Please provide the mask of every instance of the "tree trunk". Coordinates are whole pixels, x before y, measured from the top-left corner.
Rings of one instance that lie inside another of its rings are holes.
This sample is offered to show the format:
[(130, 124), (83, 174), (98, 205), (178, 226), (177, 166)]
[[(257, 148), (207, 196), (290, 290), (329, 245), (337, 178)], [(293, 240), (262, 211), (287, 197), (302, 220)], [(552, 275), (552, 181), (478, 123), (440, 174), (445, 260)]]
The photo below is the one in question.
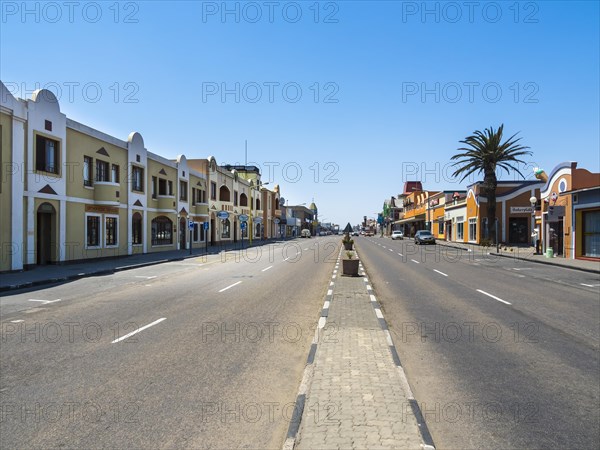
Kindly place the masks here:
[(491, 238), (497, 246), (496, 235), (496, 196), (497, 178), (494, 170), (485, 170), (484, 183), (483, 183), (487, 200), (487, 212), (488, 228), (491, 234)]

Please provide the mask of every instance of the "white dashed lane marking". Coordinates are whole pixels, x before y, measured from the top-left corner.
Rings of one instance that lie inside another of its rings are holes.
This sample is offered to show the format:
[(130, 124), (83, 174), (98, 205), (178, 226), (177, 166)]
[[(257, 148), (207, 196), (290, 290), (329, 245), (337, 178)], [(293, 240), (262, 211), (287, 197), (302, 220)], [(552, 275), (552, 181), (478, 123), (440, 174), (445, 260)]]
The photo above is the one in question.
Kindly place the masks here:
[(508, 302), (482, 290), (478, 289), (477, 290), (477, 291), (498, 301), (508, 305), (510, 305), (512, 304)]
[(126, 339), (144, 330), (161, 322), (167, 319), (165, 318), (161, 318), (157, 320), (134, 331), (126, 335), (112, 341), (111, 343), (116, 343)]
[(242, 281), (238, 281), (238, 282), (232, 284), (218, 291), (220, 293), (225, 291), (233, 287), (242, 283)]

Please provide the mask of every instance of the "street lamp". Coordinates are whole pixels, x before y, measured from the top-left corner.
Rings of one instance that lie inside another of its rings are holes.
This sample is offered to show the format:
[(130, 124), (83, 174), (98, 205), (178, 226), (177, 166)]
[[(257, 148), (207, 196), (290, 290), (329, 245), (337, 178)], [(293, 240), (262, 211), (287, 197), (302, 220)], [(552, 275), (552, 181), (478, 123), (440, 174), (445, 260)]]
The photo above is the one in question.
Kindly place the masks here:
[(535, 211), (537, 203), (537, 197), (533, 196), (529, 198), (532, 208), (532, 236), (534, 247), (534, 253), (535, 255), (539, 254), (538, 249), (539, 233), (536, 226), (535, 225)]

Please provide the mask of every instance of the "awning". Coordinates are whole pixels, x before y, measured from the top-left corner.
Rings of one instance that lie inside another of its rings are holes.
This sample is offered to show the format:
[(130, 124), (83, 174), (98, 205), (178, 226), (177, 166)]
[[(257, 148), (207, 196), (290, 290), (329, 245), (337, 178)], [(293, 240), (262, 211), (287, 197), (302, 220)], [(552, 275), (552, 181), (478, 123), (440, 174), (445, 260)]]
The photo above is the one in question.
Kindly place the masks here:
[(396, 221), (392, 222), (395, 224), (403, 224), (415, 222), (420, 221), (424, 221), (425, 219), (425, 214), (421, 214), (411, 218), (403, 219)]

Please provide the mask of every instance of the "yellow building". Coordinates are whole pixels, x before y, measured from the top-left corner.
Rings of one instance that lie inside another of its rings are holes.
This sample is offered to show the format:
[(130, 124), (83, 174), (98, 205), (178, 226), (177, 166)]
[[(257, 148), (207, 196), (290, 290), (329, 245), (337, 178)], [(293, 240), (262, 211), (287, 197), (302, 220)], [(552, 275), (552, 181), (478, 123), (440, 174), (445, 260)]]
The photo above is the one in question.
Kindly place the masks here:
[[(167, 159), (147, 150), (141, 135), (135, 131), (122, 140), (70, 119), (61, 112), (59, 102), (49, 90), (38, 90), (27, 100), (14, 98), (1, 82), (0, 134), (2, 171), (0, 181), (0, 271), (21, 270), (31, 265), (72, 262), (92, 259), (189, 248), (191, 243), (235, 241), (241, 237), (240, 214), (249, 215), (250, 232), (257, 237), (262, 237), (263, 205), (258, 168), (247, 180), (234, 171), (218, 167), (214, 158), (189, 160), (182, 154), (175, 160)], [(268, 223), (277, 215), (279, 193), (268, 196), (269, 210)], [(229, 223), (218, 218), (219, 212), (227, 212)], [(252, 219), (256, 219), (256, 226), (252, 228)], [(204, 223), (210, 226), (205, 233)]]

